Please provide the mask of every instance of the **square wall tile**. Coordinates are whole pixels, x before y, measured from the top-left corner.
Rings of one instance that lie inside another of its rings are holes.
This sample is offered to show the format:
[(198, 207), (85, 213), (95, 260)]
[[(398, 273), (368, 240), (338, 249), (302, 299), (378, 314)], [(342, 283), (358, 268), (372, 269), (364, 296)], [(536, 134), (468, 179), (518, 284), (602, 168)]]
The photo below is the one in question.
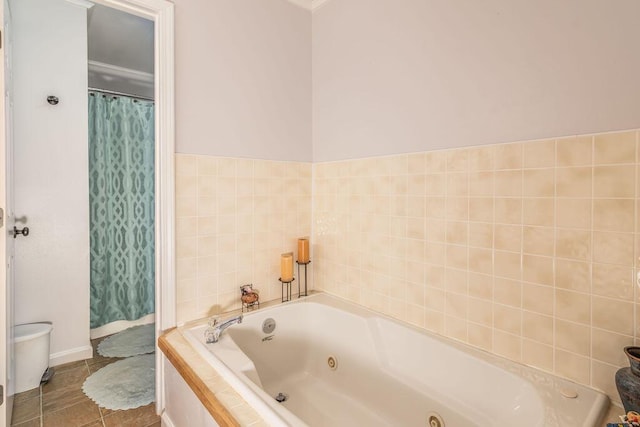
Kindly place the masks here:
[(492, 328), (472, 323), (468, 323), (468, 343), (476, 347), (483, 349), (487, 351), (491, 351), (493, 347), (493, 333)]
[(554, 291), (553, 287), (528, 283), (523, 283), (523, 308), (534, 313), (550, 316), (554, 315)]
[(634, 297), (635, 286), (634, 271), (632, 267), (607, 264), (592, 263), (593, 275), (593, 294), (606, 297), (615, 298), (625, 301), (632, 301)]
[(495, 151), (493, 146), (489, 145), (490, 146), (472, 147), (467, 149), (468, 153), (468, 171), (489, 171), (493, 170), (494, 166), (494, 153)]
[(552, 347), (554, 343), (554, 321), (553, 317), (539, 314), (527, 311), (523, 311), (522, 326), (523, 337)]
[(522, 218), (523, 224), (537, 226), (553, 226), (555, 218), (555, 200), (552, 198), (525, 198), (523, 201), (523, 216)]
[(591, 229), (592, 225), (592, 211), (593, 199), (589, 198), (556, 198), (556, 226), (563, 228), (570, 228)]
[(593, 153), (593, 136), (581, 136), (579, 137), (574, 137), (558, 139), (556, 147), (556, 166), (560, 167), (581, 166), (592, 165)]
[(633, 235), (629, 233), (618, 233), (593, 231), (593, 262), (631, 266), (633, 265), (634, 251), (634, 246)]
[(495, 329), (494, 328), (493, 345), (493, 352), (499, 355), (518, 362), (521, 362), (522, 358), (522, 339), (517, 335)]
[(554, 260), (552, 257), (544, 256), (540, 256), (525, 254), (523, 257), (523, 271), (522, 280), (528, 282), (552, 286), (554, 283)]
[(590, 384), (591, 379), (590, 364), (590, 359), (585, 356), (581, 356), (573, 353), (558, 349), (555, 349), (555, 363), (554, 372), (561, 376), (565, 377), (577, 382), (584, 384)]
[(522, 239), (523, 229), (521, 225), (500, 224), (496, 224), (494, 228), (494, 248), (503, 251), (520, 252), (522, 248)]
[(521, 198), (494, 198), (494, 219), (495, 223), (510, 224), (522, 224), (522, 214), (523, 206)]
[(175, 171), (176, 175), (191, 175), (195, 176), (197, 172), (197, 156), (193, 155), (189, 155), (177, 153), (175, 155)]
[(523, 252), (529, 254), (553, 256), (555, 251), (555, 229), (551, 227), (525, 226), (523, 229)]
[(554, 283), (557, 288), (576, 291), (585, 293), (589, 293), (591, 289), (592, 278), (591, 273), (591, 265), (589, 262), (555, 258), (555, 276)]
[(523, 339), (522, 344), (522, 363), (549, 372), (553, 372), (553, 347), (539, 343), (539, 342)]
[(595, 328), (592, 331), (593, 340), (592, 347), (593, 358), (601, 362), (612, 364), (618, 366), (624, 366), (629, 363), (623, 351), (625, 346), (633, 345), (633, 339), (631, 336), (619, 334)]
[(517, 169), (521, 169), (523, 162), (523, 143), (513, 143), (511, 144), (502, 144), (494, 146), (494, 170)]
[(469, 221), (476, 222), (488, 222), (492, 223), (494, 219), (494, 199), (487, 197), (469, 197)]
[(587, 325), (590, 325), (591, 313), (591, 298), (589, 294), (586, 294), (558, 289), (556, 289), (555, 296), (555, 314), (557, 318)]
[(556, 232), (556, 256), (560, 258), (589, 261), (591, 258), (592, 235), (591, 231), (585, 230), (557, 229)]
[(523, 174), (522, 170), (504, 170), (502, 171), (496, 171), (494, 177), (494, 193), (496, 197), (520, 197), (523, 193)]
[(629, 131), (631, 132), (608, 133), (594, 136), (594, 164), (607, 164), (630, 163), (635, 163), (636, 155), (636, 131)]
[(493, 297), (494, 302), (508, 306), (520, 308), (522, 303), (522, 284), (520, 281), (496, 277), (494, 280)]
[(625, 165), (607, 166), (598, 166), (593, 168), (593, 195), (597, 198), (630, 198), (635, 197), (635, 184), (636, 175), (635, 171), (636, 165)]
[[(556, 195), (559, 197), (588, 198), (592, 196), (593, 171), (591, 167), (568, 167), (564, 168), (556, 168)], [(611, 180), (618, 177), (618, 174), (611, 177), (607, 174), (606, 179)], [(600, 178), (600, 181), (604, 181), (606, 178)]]
[(555, 325), (555, 342), (556, 348), (572, 352), (573, 353), (585, 356), (589, 356), (591, 351), (591, 330), (589, 326), (561, 320), (556, 320)]
[(526, 197), (555, 197), (555, 168), (545, 168), (543, 169), (537, 169), (525, 170), (523, 174), (523, 185), (522, 194)]
[(592, 325), (593, 327), (630, 336), (634, 334), (634, 306), (633, 302), (629, 302), (597, 296), (592, 296)]
[(542, 168), (553, 167), (555, 166), (556, 144), (555, 140), (546, 140), (540, 141), (527, 142), (523, 144), (523, 166), (525, 169), (530, 168)]

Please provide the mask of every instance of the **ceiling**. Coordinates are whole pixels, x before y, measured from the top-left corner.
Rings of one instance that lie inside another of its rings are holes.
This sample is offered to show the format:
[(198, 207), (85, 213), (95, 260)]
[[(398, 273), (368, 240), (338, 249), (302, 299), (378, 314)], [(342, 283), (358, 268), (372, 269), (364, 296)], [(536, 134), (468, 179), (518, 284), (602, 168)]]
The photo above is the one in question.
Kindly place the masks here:
[(89, 70), (89, 86), (142, 96), (148, 96), (153, 94), (154, 53), (154, 23), (149, 20), (111, 8), (96, 4), (88, 10), (88, 48)]
[(329, 0), (288, 0), (288, 1), (306, 9), (313, 10), (319, 7), (324, 3), (328, 1)]

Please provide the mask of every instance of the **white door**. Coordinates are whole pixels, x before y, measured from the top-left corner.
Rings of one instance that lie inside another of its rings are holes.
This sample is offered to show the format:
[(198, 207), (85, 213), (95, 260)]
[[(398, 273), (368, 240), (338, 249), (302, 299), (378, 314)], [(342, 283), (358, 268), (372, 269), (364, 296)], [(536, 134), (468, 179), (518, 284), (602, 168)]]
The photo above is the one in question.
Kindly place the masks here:
[[(6, 47), (7, 41), (8, 19), (5, 18), (5, 3), (0, 1), (0, 23), (2, 27), (0, 39), (1, 46), (0, 50), (3, 58), (0, 62), (0, 85), (1, 93), (5, 96), (0, 96), (0, 252), (0, 306), (5, 308), (0, 313), (0, 391), (2, 395), (0, 399), (0, 424), (10, 426), (13, 401), (13, 386), (12, 382), (13, 374), (12, 329), (13, 318), (12, 279), (13, 237), (8, 233), (12, 227), (11, 208), (11, 149), (10, 138), (6, 138), (5, 115), (7, 110), (5, 105), (10, 105), (8, 91), (5, 95), (5, 61), (9, 60)], [(7, 18), (9, 14), (7, 9)]]
[(18, 235), (15, 241), (15, 324), (48, 321), (53, 323), (50, 348), (52, 366), (91, 357), (92, 353), (89, 338), (89, 224), (87, 72), (87, 9), (73, 2), (58, 0), (9, 0), (12, 17), (12, 48), (13, 136), (14, 142), (13, 171), (15, 226), (19, 229), (29, 228), (28, 236)]

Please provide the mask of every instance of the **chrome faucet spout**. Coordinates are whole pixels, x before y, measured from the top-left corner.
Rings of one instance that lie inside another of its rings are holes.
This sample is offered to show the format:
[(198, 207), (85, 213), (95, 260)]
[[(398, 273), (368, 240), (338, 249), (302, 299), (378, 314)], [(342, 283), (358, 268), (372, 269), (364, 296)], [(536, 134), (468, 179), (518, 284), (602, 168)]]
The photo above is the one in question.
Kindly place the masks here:
[(226, 329), (233, 325), (242, 323), (243, 317), (242, 313), (239, 316), (231, 318), (219, 324), (216, 323), (205, 331), (205, 337), (207, 343), (214, 343), (218, 342), (221, 335)]

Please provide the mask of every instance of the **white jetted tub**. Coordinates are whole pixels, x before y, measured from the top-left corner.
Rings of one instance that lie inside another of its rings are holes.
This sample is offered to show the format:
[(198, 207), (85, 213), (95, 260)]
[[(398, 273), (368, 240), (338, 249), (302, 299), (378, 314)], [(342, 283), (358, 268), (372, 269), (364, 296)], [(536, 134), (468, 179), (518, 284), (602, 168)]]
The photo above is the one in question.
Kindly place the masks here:
[[(608, 398), (597, 391), (418, 330), (356, 305), (325, 294), (317, 294), (307, 298), (245, 314), (243, 322), (226, 329), (217, 343), (206, 344), (204, 334), (206, 325), (184, 330), (184, 335), (200, 354), (212, 364), (240, 395), (260, 413), (267, 423), (274, 426), (426, 426), (437, 427), (500, 426), (539, 427), (560, 426), (597, 426), (609, 406)], [(264, 323), (276, 323), (272, 332), (263, 332)]]

